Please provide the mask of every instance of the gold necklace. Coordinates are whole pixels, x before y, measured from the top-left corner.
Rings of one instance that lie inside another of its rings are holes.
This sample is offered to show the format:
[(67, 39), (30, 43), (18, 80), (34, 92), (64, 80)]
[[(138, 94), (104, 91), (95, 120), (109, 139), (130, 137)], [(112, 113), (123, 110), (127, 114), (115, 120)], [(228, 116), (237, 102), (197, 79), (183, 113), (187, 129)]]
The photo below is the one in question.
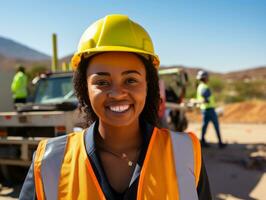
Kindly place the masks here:
[[(97, 148), (100, 150), (110, 154), (125, 161), (126, 161), (128, 166), (131, 167), (137, 163), (138, 162), (134, 162), (134, 161), (129, 159), (126, 153), (122, 152), (124, 153), (119, 153), (112, 151), (107, 148), (106, 149), (106, 145), (104, 145), (103, 140), (100, 136), (99, 131), (96, 135), (95, 139), (96, 147)], [(141, 145), (137, 148), (136, 153), (136, 159), (141, 149), (142, 145)]]
[[(109, 153), (114, 156), (126, 161), (129, 167), (131, 167), (137, 163), (135, 162), (134, 161), (129, 159), (126, 153), (122, 153), (122, 154), (114, 152), (102, 147), (100, 147), (100, 151), (101, 150), (105, 152)], [(141, 148), (139, 147), (136, 152), (136, 154), (137, 156)]]

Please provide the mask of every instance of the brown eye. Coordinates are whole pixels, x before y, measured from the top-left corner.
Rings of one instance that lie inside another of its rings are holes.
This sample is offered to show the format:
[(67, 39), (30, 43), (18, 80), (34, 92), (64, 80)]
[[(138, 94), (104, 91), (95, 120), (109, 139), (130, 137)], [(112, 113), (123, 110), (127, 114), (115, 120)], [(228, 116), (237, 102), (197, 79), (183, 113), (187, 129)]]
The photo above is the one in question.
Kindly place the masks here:
[(129, 78), (125, 80), (125, 83), (129, 85), (130, 85), (134, 84), (138, 82), (136, 79), (132, 78)]
[(96, 85), (101, 86), (110, 86), (110, 83), (106, 80), (97, 80), (95, 83)]

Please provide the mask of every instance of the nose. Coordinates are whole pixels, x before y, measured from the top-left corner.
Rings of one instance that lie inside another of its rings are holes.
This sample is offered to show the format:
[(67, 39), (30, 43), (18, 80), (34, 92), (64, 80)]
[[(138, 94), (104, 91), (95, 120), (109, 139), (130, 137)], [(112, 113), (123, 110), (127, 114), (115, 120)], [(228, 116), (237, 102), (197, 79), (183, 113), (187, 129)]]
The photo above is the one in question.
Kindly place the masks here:
[(126, 92), (124, 88), (118, 85), (113, 85), (109, 92), (109, 96), (110, 98), (121, 99), (125, 97), (127, 93)]

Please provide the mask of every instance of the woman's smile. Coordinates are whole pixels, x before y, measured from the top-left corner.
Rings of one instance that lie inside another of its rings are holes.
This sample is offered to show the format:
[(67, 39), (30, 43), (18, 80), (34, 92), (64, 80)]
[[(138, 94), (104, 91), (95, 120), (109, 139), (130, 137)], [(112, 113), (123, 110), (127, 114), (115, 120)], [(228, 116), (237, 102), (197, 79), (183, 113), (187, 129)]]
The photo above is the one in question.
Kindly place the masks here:
[(123, 113), (129, 110), (130, 106), (131, 105), (118, 105), (116, 106), (111, 106), (107, 107), (113, 112), (118, 113)]

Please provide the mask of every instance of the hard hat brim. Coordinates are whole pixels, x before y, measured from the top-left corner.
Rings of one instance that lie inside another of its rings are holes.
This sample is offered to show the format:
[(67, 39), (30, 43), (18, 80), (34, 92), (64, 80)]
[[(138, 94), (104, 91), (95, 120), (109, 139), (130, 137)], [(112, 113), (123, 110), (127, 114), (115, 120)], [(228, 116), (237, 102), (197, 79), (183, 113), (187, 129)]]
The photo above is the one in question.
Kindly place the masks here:
[(141, 55), (147, 58), (147, 57), (151, 57), (154, 67), (158, 69), (159, 67), (160, 61), (158, 56), (150, 52), (141, 50), (134, 48), (127, 47), (121, 46), (104, 46), (102, 47), (92, 48), (88, 50), (82, 51), (75, 54), (73, 56), (71, 60), (72, 69), (75, 71), (77, 68), (81, 60), (81, 57), (88, 58), (96, 54), (106, 52), (125, 52), (136, 53)]

